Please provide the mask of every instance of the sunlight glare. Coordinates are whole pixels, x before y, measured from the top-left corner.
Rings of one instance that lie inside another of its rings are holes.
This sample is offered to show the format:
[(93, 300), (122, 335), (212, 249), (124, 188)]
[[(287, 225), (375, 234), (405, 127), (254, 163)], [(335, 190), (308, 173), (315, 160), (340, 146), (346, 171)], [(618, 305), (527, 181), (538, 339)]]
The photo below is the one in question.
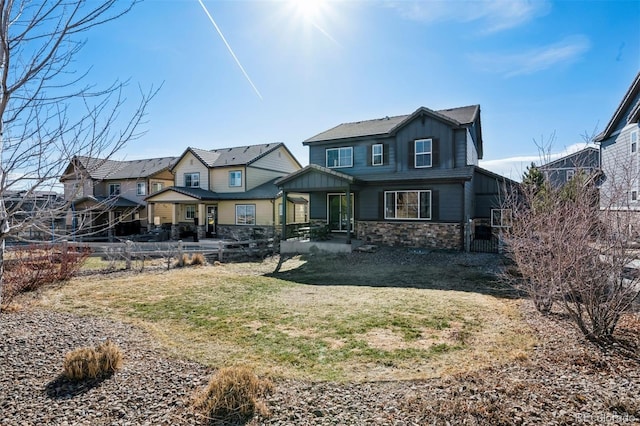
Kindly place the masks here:
[(325, 1), (321, 0), (290, 0), (297, 14), (304, 19), (312, 22), (319, 18), (322, 13), (322, 10), (325, 5)]

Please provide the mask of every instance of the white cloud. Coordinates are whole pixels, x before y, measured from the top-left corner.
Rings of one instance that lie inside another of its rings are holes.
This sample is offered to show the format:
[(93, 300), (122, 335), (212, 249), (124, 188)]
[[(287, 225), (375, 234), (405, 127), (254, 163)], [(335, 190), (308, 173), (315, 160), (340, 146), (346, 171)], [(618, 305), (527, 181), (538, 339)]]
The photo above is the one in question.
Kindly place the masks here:
[(531, 74), (551, 68), (557, 65), (573, 63), (589, 50), (591, 46), (589, 39), (583, 35), (569, 36), (558, 42), (544, 46), (532, 48), (527, 50), (516, 53), (496, 54), (478, 54), (470, 55), (470, 59), (478, 67), (486, 71), (500, 73), (507, 77)]
[(466, 23), (473, 22), (478, 22), (483, 26), (482, 33), (491, 33), (509, 29), (519, 26), (533, 19), (547, 14), (550, 10), (550, 3), (545, 0), (532, 1), (528, 0), (489, 0), (484, 1), (393, 1), (388, 3), (390, 7), (395, 8), (403, 18), (423, 22), (449, 21)]
[(552, 153), (544, 153), (510, 157), (501, 159), (489, 160), (480, 160), (480, 167), (484, 168), (493, 172), (517, 181), (521, 181), (522, 176), (528, 167), (532, 162), (539, 166), (540, 165), (558, 159), (562, 157), (579, 151), (589, 146), (594, 147), (597, 145), (581, 143), (577, 143), (565, 147), (563, 150)]

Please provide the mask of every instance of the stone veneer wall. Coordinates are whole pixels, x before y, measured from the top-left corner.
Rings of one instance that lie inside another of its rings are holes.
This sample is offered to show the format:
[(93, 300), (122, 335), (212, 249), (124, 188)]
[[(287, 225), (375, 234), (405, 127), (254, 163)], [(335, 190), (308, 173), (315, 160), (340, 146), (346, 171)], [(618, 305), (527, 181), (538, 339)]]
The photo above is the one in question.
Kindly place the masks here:
[(279, 227), (269, 226), (258, 226), (236, 225), (217, 225), (217, 238), (224, 239), (236, 239), (240, 241), (253, 239), (259, 236), (263, 238), (271, 238), (278, 234), (279, 236)]
[(455, 223), (413, 222), (390, 222), (368, 221), (358, 221), (355, 226), (356, 230), (356, 238), (368, 243), (392, 246), (460, 250), (464, 248), (462, 239), (461, 224)]

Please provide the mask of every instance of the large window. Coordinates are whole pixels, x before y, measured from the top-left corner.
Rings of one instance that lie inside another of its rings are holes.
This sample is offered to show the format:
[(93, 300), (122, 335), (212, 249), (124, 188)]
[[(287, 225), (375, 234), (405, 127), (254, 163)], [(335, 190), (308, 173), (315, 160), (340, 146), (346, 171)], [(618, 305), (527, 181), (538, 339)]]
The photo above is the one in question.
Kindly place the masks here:
[(246, 205), (236, 205), (236, 224), (241, 225), (256, 225), (256, 206), (253, 204), (248, 204)]
[(431, 219), (431, 190), (416, 190), (414, 191), (385, 191), (385, 219), (404, 219), (427, 220)]
[(189, 220), (193, 220), (196, 216), (196, 206), (194, 205), (186, 205), (185, 208), (185, 219)]
[(511, 209), (491, 209), (491, 227), (510, 227), (512, 222), (512, 213)]
[(419, 139), (414, 141), (415, 147), (415, 168), (432, 167), (432, 139)]
[(242, 186), (242, 172), (240, 171), (230, 171), (229, 174), (229, 186), (232, 187), (238, 187)]
[(137, 195), (140, 196), (146, 195), (146, 184), (143, 182), (139, 182), (141, 183), (137, 183)]
[(199, 187), (200, 185), (200, 174), (198, 173), (185, 173), (184, 178), (184, 183), (186, 187)]
[(326, 150), (326, 166), (330, 168), (348, 167), (352, 167), (353, 163), (352, 147), (343, 147), (341, 148), (332, 148)]
[(121, 187), (119, 183), (112, 183), (114, 184), (109, 184), (109, 196), (115, 196), (120, 195)]
[(383, 165), (383, 144), (374, 144), (372, 147), (372, 165)]

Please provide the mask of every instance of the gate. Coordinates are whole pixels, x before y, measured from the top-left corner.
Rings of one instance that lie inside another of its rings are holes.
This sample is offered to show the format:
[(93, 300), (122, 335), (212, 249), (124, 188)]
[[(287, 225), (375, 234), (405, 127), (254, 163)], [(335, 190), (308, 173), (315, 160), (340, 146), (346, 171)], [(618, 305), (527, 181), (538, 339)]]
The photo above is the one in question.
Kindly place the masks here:
[(499, 253), (499, 241), (498, 237), (494, 235), (490, 226), (484, 225), (476, 225), (471, 239), (470, 250), (471, 252), (494, 253)]

